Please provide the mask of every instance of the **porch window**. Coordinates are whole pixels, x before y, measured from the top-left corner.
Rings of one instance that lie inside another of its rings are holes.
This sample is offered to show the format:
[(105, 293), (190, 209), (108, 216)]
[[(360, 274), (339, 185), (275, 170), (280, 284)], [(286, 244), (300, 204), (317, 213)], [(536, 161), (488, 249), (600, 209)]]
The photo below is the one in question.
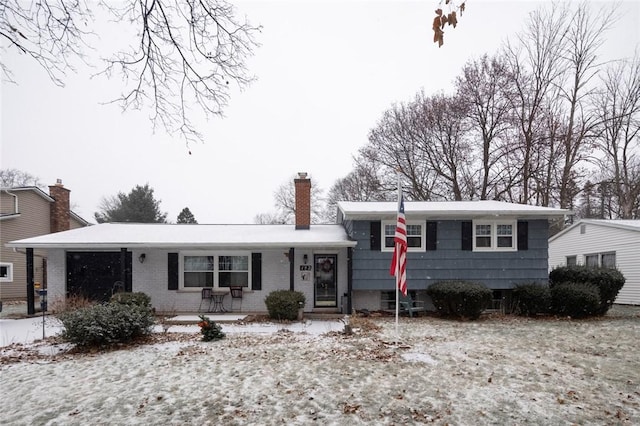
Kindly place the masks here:
[(223, 253), (208, 253), (205, 255), (200, 254), (184, 253), (182, 256), (182, 287), (186, 289), (190, 288), (197, 289), (206, 287), (215, 288), (228, 288), (232, 286), (250, 287), (250, 274), (251, 274), (249, 258), (250, 254)]
[(517, 246), (516, 236), (515, 232), (516, 228), (516, 221), (474, 221), (473, 232), (473, 247), (474, 251), (507, 251), (516, 250)]
[[(407, 239), (408, 251), (425, 251), (425, 226), (420, 222), (414, 222), (408, 221), (406, 225), (407, 231)], [(393, 251), (395, 246), (394, 239), (396, 227), (396, 221), (385, 221), (383, 224), (383, 230), (384, 234), (383, 236), (384, 244), (383, 251)]]
[(0, 263), (0, 282), (12, 282), (13, 280), (13, 264), (11, 263)]

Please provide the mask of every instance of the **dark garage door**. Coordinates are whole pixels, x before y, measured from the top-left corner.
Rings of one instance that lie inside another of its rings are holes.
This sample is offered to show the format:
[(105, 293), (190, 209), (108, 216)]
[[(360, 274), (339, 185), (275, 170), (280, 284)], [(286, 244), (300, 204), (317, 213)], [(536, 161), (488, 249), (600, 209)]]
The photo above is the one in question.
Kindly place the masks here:
[[(120, 260), (121, 252), (67, 252), (66, 260), (67, 268), (67, 296), (83, 296), (95, 301), (108, 301), (112, 294), (115, 281), (121, 281), (121, 271)], [(132, 252), (127, 252), (125, 258), (126, 273), (125, 290), (131, 292), (131, 270)]]

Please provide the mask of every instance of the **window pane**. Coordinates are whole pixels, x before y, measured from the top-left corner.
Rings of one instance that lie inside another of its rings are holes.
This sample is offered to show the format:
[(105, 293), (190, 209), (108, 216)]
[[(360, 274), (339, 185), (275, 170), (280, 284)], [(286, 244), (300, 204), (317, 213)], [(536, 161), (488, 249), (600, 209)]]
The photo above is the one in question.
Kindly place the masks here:
[(498, 236), (497, 242), (497, 246), (500, 247), (512, 247), (512, 237), (510, 236)]
[(184, 256), (184, 271), (214, 271), (214, 260), (213, 256)]
[(577, 264), (577, 257), (575, 256), (567, 256), (566, 259), (566, 265), (569, 266), (576, 266)]
[(394, 242), (395, 230), (395, 225), (385, 225), (384, 227), (385, 237), (384, 239), (385, 243), (385, 247), (389, 248), (393, 248), (395, 244)]
[(408, 237), (407, 239), (407, 243), (408, 247), (417, 247), (417, 248), (421, 247), (421, 237)]
[(394, 239), (394, 237), (385, 237), (385, 247), (392, 248), (395, 246)]
[(512, 225), (502, 224), (498, 224), (497, 227), (497, 235), (500, 236), (509, 236), (513, 235), (512, 229)]
[(485, 247), (490, 248), (491, 246), (491, 238), (489, 237), (477, 237), (476, 240), (476, 247)]
[(616, 254), (614, 253), (606, 253), (602, 255), (602, 266), (608, 268), (615, 268), (616, 266)]
[(491, 225), (476, 225), (476, 236), (490, 236), (491, 234)]
[(248, 272), (219, 272), (219, 287), (239, 286), (248, 287)]
[(184, 287), (213, 287), (213, 272), (184, 272)]
[(586, 257), (585, 255), (585, 260), (586, 266), (591, 267), (598, 267), (598, 255), (587, 255)]
[(9, 269), (8, 266), (0, 266), (0, 278), (8, 278), (8, 273)]
[(218, 260), (219, 264), (219, 270), (224, 271), (248, 271), (248, 256), (219, 256)]
[(410, 236), (421, 236), (422, 232), (422, 226), (420, 225), (408, 225), (406, 226), (407, 230), (407, 235)]

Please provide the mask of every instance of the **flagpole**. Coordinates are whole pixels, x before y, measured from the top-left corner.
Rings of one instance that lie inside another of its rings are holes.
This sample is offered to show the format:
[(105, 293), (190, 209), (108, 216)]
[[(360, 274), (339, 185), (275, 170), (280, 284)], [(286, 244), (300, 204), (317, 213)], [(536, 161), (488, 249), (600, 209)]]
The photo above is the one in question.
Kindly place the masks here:
[[(395, 325), (396, 345), (398, 344), (398, 340), (399, 334), (398, 329), (399, 325), (399, 299), (400, 275), (400, 257), (399, 254), (396, 258), (396, 262), (395, 269), (396, 273), (395, 298)], [(397, 189), (398, 193), (397, 202), (398, 203), (396, 211), (399, 212), (401, 207), (401, 198), (402, 194), (400, 173), (397, 171)], [(399, 243), (395, 242), (396, 248), (395, 246), (396, 252), (399, 252)]]

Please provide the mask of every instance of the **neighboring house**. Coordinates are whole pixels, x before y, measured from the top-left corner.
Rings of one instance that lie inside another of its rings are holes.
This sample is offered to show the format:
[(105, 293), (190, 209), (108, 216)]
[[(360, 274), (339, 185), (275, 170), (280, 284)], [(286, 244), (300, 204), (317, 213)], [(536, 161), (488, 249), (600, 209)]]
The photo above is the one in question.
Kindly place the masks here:
[[(454, 202), (405, 202), (408, 244), (407, 263), (408, 289), (414, 299), (429, 301), (425, 291), (430, 284), (446, 280), (466, 280), (482, 283), (494, 291), (494, 300), (499, 301), (508, 299), (515, 284), (529, 282), (546, 282), (548, 278), (548, 248), (549, 220), (562, 219), (569, 211), (559, 209), (493, 201), (458, 201)], [(370, 309), (388, 309), (394, 306), (394, 281), (390, 274), (390, 262), (393, 250), (397, 202), (339, 202), (338, 207), (338, 221), (344, 225), (349, 237), (357, 242), (352, 259), (352, 295), (354, 307)]]
[(616, 298), (615, 303), (640, 305), (640, 220), (605, 220), (583, 219), (550, 238), (549, 245), (550, 267), (570, 265), (584, 265), (596, 267), (614, 267), (620, 270), (626, 279), (625, 284)]
[[(69, 192), (58, 179), (57, 184), (49, 187), (49, 195), (36, 187), (0, 188), (0, 300), (27, 300), (27, 272), (26, 259), (24, 250), (15, 250), (4, 245), (10, 241), (43, 235), (87, 226), (87, 222), (71, 211), (69, 205)], [(47, 263), (46, 252), (42, 250), (34, 250), (34, 282), (46, 287), (47, 281), (46, 268)]]
[[(271, 291), (282, 289), (301, 291), (306, 297), (305, 312), (350, 312), (354, 309), (380, 309), (393, 292), (396, 280), (389, 273), (392, 251), (390, 246), (396, 217), (396, 203), (339, 202), (338, 224), (310, 225), (310, 181), (302, 174), (295, 180), (296, 202), (296, 225), (103, 224), (83, 229), (12, 242), (12, 247), (48, 250), (49, 295), (55, 299), (78, 293), (105, 300), (116, 290), (115, 283), (120, 281), (126, 291), (141, 291), (151, 296), (153, 306), (160, 311), (196, 312), (200, 307), (203, 287), (229, 295), (231, 286), (242, 286), (242, 299), (224, 298), (222, 303), (227, 310), (250, 312), (266, 312), (264, 300)], [(455, 279), (479, 281), (500, 292), (512, 288), (516, 282), (547, 281), (548, 262), (547, 242), (550, 219), (562, 217), (569, 212), (563, 210), (489, 201), (469, 202), (406, 202), (405, 207), (409, 232), (408, 275), (409, 291), (423, 293), (429, 284), (440, 280)]]

